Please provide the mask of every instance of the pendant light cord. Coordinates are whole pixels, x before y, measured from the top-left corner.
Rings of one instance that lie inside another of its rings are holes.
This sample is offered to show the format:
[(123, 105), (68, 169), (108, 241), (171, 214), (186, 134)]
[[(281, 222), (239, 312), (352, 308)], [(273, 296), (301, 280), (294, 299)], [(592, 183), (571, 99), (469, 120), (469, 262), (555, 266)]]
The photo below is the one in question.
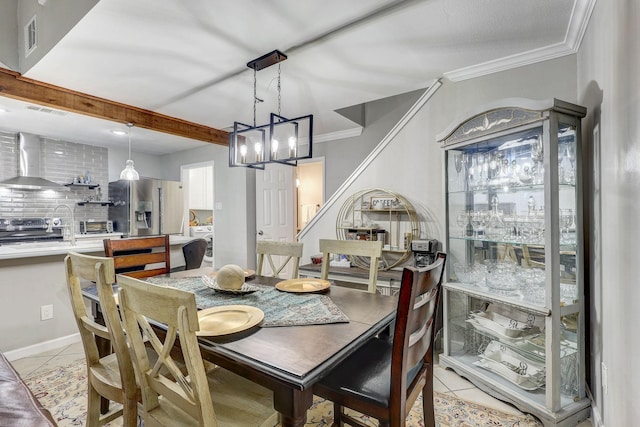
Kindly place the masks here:
[(129, 127), (128, 138), (128, 160), (131, 160), (131, 130), (133, 126), (133, 123), (127, 123), (128, 129)]

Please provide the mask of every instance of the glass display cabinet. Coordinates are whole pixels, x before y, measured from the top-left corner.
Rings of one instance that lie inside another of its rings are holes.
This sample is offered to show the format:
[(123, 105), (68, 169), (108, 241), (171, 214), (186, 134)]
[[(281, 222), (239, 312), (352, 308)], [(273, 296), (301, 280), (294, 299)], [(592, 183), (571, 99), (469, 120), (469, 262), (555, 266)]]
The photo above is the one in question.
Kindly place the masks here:
[(444, 287), (444, 351), (440, 358), (440, 364), (453, 370), (490, 394), (536, 416), (547, 426), (572, 426), (589, 416), (590, 403), (585, 391), (585, 348), (582, 245), (580, 123), (587, 111), (584, 107), (557, 100), (549, 102), (511, 100), (508, 106), (503, 105), (484, 110), (446, 132), (440, 140), (445, 150), (447, 245), (449, 259)]

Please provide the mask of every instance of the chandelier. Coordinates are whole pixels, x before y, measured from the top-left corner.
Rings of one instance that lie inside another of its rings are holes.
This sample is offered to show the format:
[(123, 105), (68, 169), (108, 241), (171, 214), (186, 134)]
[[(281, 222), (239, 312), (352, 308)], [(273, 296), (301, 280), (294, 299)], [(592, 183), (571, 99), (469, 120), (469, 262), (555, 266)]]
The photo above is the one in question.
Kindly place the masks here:
[[(247, 67), (253, 69), (253, 126), (239, 122), (234, 122), (233, 132), (229, 134), (229, 167), (246, 167), (260, 169), (264, 169), (267, 163), (277, 163), (295, 166), (298, 160), (312, 157), (312, 147), (313, 115), (302, 116), (291, 119), (284, 117), (281, 113), (281, 74), (280, 63), (288, 57), (277, 49), (247, 63)], [(277, 81), (278, 99), (278, 113), (270, 113), (269, 123), (261, 125), (256, 124), (256, 111), (257, 103), (263, 101), (257, 97), (257, 72), (274, 64), (278, 64), (278, 77)]]

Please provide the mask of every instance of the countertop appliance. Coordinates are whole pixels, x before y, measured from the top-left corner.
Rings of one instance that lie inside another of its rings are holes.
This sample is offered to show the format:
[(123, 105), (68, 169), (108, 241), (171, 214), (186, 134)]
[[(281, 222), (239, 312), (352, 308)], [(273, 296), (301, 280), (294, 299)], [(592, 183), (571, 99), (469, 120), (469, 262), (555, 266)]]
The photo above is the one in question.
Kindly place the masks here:
[(97, 233), (101, 234), (106, 233), (113, 233), (113, 221), (110, 220), (102, 221), (83, 220), (79, 222), (79, 226), (80, 234), (93, 234)]
[(181, 182), (160, 180), (147, 178), (142, 178), (137, 181), (122, 180), (110, 182), (108, 186), (110, 200), (114, 202), (108, 209), (108, 218), (113, 224), (113, 231), (132, 236), (142, 236), (168, 234), (178, 234), (182, 233), (184, 221), (184, 203), (182, 186)]
[(11, 218), (7, 219), (0, 219), (0, 244), (16, 243), (49, 240), (63, 240), (63, 226), (60, 218), (53, 218), (53, 233), (46, 233), (47, 226), (49, 222), (49, 218)]
[(411, 241), (411, 249), (413, 253), (414, 259), (414, 266), (418, 268), (426, 266), (432, 264), (435, 260), (435, 256), (440, 247), (440, 242), (435, 239), (429, 239), (427, 240), (415, 240)]
[(203, 265), (213, 267), (213, 225), (201, 225), (197, 226), (190, 226), (190, 236), (197, 238), (204, 238), (207, 242), (207, 249), (204, 256), (203, 261)]

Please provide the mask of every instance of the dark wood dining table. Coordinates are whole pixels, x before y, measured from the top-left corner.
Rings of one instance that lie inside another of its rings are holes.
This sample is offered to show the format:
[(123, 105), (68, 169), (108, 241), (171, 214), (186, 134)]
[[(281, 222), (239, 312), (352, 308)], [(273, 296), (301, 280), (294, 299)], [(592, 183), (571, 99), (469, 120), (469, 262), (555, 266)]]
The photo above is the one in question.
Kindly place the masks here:
[[(270, 327), (257, 327), (245, 332), (221, 337), (199, 337), (202, 355), (204, 359), (253, 381), (273, 391), (274, 407), (280, 414), (282, 427), (299, 427), (305, 424), (307, 411), (311, 406), (313, 398), (312, 388), (314, 384), (328, 373), (331, 369), (391, 323), (394, 317), (397, 304), (397, 297), (369, 293), (340, 286), (335, 281), (325, 294), (349, 317), (349, 322), (317, 325)], [(173, 272), (168, 276), (174, 278), (197, 277), (212, 272), (210, 268)], [(262, 276), (256, 276), (246, 281), (275, 286), (281, 279)], [(92, 303), (94, 316), (100, 320), (99, 302), (95, 294), (83, 293)]]

